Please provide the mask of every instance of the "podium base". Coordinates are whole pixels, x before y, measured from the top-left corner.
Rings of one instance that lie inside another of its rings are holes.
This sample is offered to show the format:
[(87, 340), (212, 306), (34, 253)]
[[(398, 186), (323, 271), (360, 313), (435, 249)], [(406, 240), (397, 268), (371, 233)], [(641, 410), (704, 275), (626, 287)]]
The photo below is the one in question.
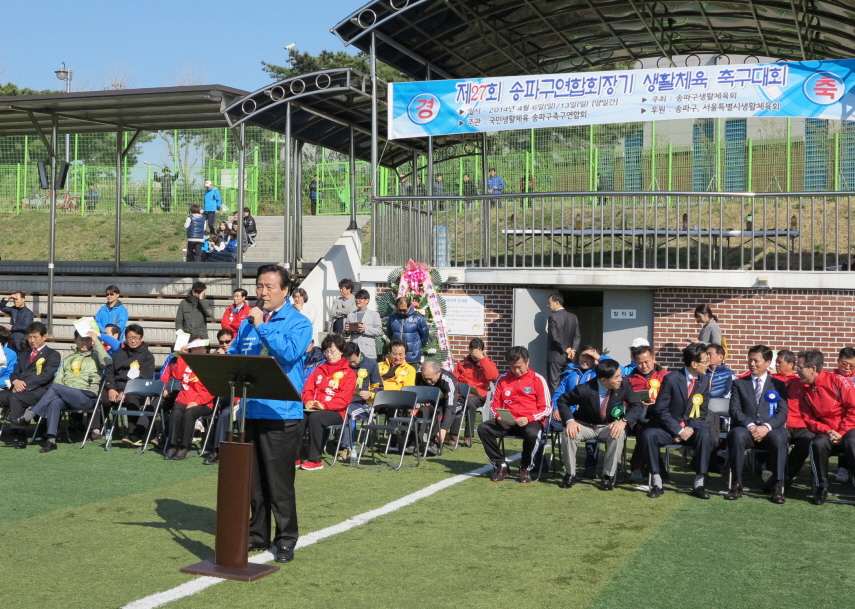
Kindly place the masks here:
[(248, 563), (245, 569), (226, 567), (220, 566), (214, 563), (212, 559), (208, 559), (180, 569), (180, 572), (185, 573), (198, 575), (209, 576), (238, 581), (251, 582), (276, 572), (281, 568), (279, 566), (262, 564)]

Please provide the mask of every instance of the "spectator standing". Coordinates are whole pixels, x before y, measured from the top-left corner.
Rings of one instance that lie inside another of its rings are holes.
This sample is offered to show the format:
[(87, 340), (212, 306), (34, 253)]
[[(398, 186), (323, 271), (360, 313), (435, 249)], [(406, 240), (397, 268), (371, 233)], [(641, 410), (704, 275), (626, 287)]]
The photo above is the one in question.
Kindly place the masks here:
[(205, 299), (206, 291), (206, 284), (202, 282), (195, 282), (186, 298), (179, 303), (176, 315), (175, 328), (191, 335), (207, 336), (207, 319), (213, 317), (213, 306)]
[(557, 389), (561, 379), (561, 375), (567, 364), (568, 360), (574, 359), (581, 340), (579, 324), (576, 316), (565, 309), (563, 296), (556, 291), (548, 297), (548, 306), (551, 312), (548, 319), (547, 326), (548, 344), (546, 357), (548, 386), (551, 393)]
[(401, 340), (406, 346), (406, 362), (417, 367), (421, 362), (423, 348), (429, 338), (429, 330), (425, 318), (415, 310), (409, 297), (399, 297), (396, 302), (396, 311), (388, 317), (386, 332), (390, 340)]
[(444, 186), (443, 177), (441, 173), (437, 173), (435, 176), (433, 186), (433, 196), (445, 196), (444, 190)]
[(10, 316), (10, 326), (9, 324), (11, 348), (19, 352), (24, 351), (29, 351), (29, 347), (26, 341), (29, 326), (33, 323), (34, 318), (34, 314), (26, 305), (26, 299), (24, 293), (20, 291), (15, 291), (5, 300), (14, 302), (12, 306), (0, 306), (0, 311)]
[(489, 177), (487, 183), (487, 189), (489, 194), (503, 194), (505, 187), (505, 183), (502, 177), (498, 176), (497, 172), (495, 168), (489, 168)]
[(721, 345), (727, 351), (723, 338), (721, 330), (718, 324), (718, 318), (707, 304), (697, 305), (694, 312), (694, 316), (697, 323), (702, 325), (702, 328), (697, 339), (693, 338), (688, 341), (694, 343), (714, 344)]
[(167, 167), (163, 169), (163, 175), (160, 177), (156, 171), (153, 177), (155, 181), (161, 183), (160, 200), (160, 206), (163, 212), (170, 212), (173, 199), (173, 184), (179, 179), (177, 175), (173, 176), (170, 169)]
[(310, 201), (310, 211), (311, 215), (317, 215), (318, 211), (318, 190), (319, 184), (318, 177), (319, 176), (315, 175), (310, 183), (309, 187)]
[(236, 289), (233, 293), (233, 304), (226, 309), (221, 320), (221, 327), (229, 330), (236, 335), (242, 322), (249, 315), (250, 306), (246, 301), (248, 294), (245, 289)]
[(184, 226), (187, 233), (187, 247), (186, 262), (202, 262), (202, 247), (205, 240), (205, 219), (200, 210), (199, 205), (191, 205), (189, 209), (189, 214), (185, 221)]
[(101, 332), (105, 332), (108, 325), (114, 325), (118, 327), (120, 331), (120, 338), (123, 338), (124, 329), (128, 322), (129, 318), (129, 313), (127, 309), (120, 301), (120, 291), (118, 287), (114, 285), (109, 285), (105, 291), (105, 296), (107, 303), (99, 309), (94, 318)]
[[(499, 378), (499, 373), (495, 362), (489, 357), (485, 355), (485, 344), (481, 338), (475, 337), (469, 342), (469, 354), (455, 365), (454, 374), (458, 382), (470, 385), (478, 394), (469, 396), (466, 411), (463, 415), (466, 419), (466, 435), (463, 442), (466, 447), (471, 447), (475, 416), (475, 411), (483, 407), (490, 384)], [(456, 443), (462, 419), (454, 420), (450, 430), (450, 443)], [(467, 396), (460, 396), (465, 400)]]
[(249, 207), (243, 207), (243, 214), (244, 232), (249, 246), (253, 246), (256, 244), (255, 239), (257, 235), (257, 227), (255, 219), (251, 214), (251, 211)]
[(356, 304), (353, 295), (354, 284), (352, 280), (348, 278), (343, 278), (339, 283), (340, 297), (336, 298), (331, 307), (330, 314), (332, 325), (331, 332), (340, 334), (344, 332), (344, 326), (347, 315), (356, 310)]
[(84, 198), (85, 200), (85, 209), (87, 213), (93, 212), (96, 210), (97, 204), (99, 200), (99, 193), (95, 188), (95, 184), (89, 184)]
[(204, 210), (210, 234), (215, 233), (216, 213), (221, 210), (222, 202), (220, 192), (216, 189), (211, 181), (205, 181), (206, 192), (204, 194)]
[(376, 339), (383, 334), (382, 321), (378, 312), (368, 309), (370, 298), (369, 292), (361, 288), (354, 296), (356, 307), (356, 311), (349, 313), (346, 319), (346, 330), (349, 334), (349, 340), (359, 345), (360, 352), (365, 358), (377, 360)]

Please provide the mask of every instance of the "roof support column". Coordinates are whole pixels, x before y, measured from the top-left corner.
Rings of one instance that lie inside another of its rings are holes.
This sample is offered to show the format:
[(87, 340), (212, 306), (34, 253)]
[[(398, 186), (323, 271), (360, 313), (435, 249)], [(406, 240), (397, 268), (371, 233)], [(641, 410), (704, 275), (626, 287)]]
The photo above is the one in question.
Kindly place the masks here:
[(291, 218), (291, 154), (292, 150), (291, 131), (291, 104), (286, 102), (285, 127), (285, 155), (284, 162), (285, 172), (283, 188), (284, 194), (284, 259), (285, 267), (295, 271), (295, 265), (293, 260), (292, 251), (293, 236)]
[(119, 271), (121, 256), (121, 215), (122, 193), (123, 182), (122, 178), (123, 154), (124, 150), (123, 145), (123, 128), (121, 125), (117, 128), (116, 157), (116, 214), (115, 237), (115, 259), (114, 270), (117, 274)]
[[(432, 200), (428, 199), (426, 209), (426, 221), (424, 241), (424, 249), (427, 255), (424, 260), (431, 265), (433, 261), (432, 217), (434, 204)], [(428, 147), (427, 156), (427, 170), (426, 174), (427, 184), (427, 192), (429, 196), (434, 196), (434, 146), (433, 137), (428, 137), (427, 142)], [(426, 66), (426, 76), (428, 81), (431, 80), (432, 75), (430, 66)]]
[(303, 261), (303, 215), (301, 191), (302, 177), (301, 173), (302, 167), (302, 160), (303, 142), (295, 140), (293, 162), (294, 166), (293, 173), (293, 205), (295, 213), (295, 271), (296, 269), (296, 262)]
[[(490, 258), (488, 253), (490, 234), (490, 201), (484, 198), (481, 203), (483, 232), (482, 233), (481, 266), (483, 267), (487, 266)], [(482, 192), (486, 195), (488, 191), (488, 136), (486, 132), (482, 132), (482, 153), (481, 157), (482, 167)]]
[(49, 257), (48, 264), (48, 289), (47, 312), (47, 327), (49, 336), (53, 336), (53, 314), (55, 258), (56, 226), (56, 200), (57, 178), (57, 153), (58, 131), (58, 117), (55, 113), (52, 117), (51, 144), (49, 148), (51, 172), (50, 199)]
[(357, 202), (356, 171), (355, 148), (355, 132), (353, 126), (350, 126), (349, 131), (350, 138), (349, 155), (350, 191), (350, 223), (347, 230), (358, 230), (356, 218), (357, 211), (356, 210)]
[(238, 169), (238, 194), (236, 216), (238, 220), (237, 237), (237, 241), (238, 245), (236, 253), (236, 282), (235, 289), (241, 289), (243, 286), (243, 242), (245, 230), (243, 219), (243, 212), (245, 197), (245, 122), (240, 124), (238, 143), (239, 156)]
[(378, 191), (378, 113), (377, 86), (376, 57), (376, 34), (372, 29), (371, 36), (371, 41), (369, 58), (370, 64), (371, 94), (371, 178), (371, 266), (377, 266), (377, 206), (376, 199)]

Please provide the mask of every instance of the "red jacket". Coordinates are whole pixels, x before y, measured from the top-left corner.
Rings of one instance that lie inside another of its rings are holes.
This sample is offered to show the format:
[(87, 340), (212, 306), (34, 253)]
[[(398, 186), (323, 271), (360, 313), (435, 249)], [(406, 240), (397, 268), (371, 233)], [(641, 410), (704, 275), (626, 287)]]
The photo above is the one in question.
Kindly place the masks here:
[(550, 395), (546, 381), (541, 375), (530, 369), (520, 378), (510, 372), (500, 377), (495, 389), (491, 406), (492, 417), (497, 418), (496, 408), (508, 409), (514, 418), (526, 417), (531, 421), (539, 421), (550, 415), (552, 410)]
[(788, 414), (786, 424), (787, 429), (798, 429), (806, 427), (801, 412), (800, 406), (801, 396), (804, 390), (805, 386), (801, 381), (798, 375), (794, 373), (789, 375), (773, 374), (771, 376), (785, 383), (788, 396)]
[[(636, 369), (626, 377), (632, 387), (633, 391), (638, 392), (649, 390), (651, 399), (655, 402), (664, 377), (668, 374), (667, 370), (663, 369), (657, 365), (649, 379), (640, 374)], [(650, 383), (654, 380), (658, 381), (658, 387), (652, 387)]]
[(357, 380), (356, 372), (351, 368), (347, 359), (343, 357), (338, 362), (331, 364), (325, 361), (316, 368), (305, 382), (302, 393), (302, 400), (304, 405), (311, 401), (315, 400), (321, 403), (325, 410), (338, 411), (344, 420), (345, 410), (352, 400)]
[(235, 312), (235, 306), (233, 305), (229, 306), (225, 311), (221, 321), (222, 328), (232, 330), (236, 339), (239, 327), (242, 321), (247, 318), (251, 307), (245, 301), (239, 311)]
[(179, 357), (173, 367), (168, 367), (164, 372), (161, 379), (167, 382), (171, 378), (181, 381), (181, 389), (176, 398), (176, 402), (187, 405), (194, 402), (198, 405), (211, 407), (215, 398), (208, 391), (192, 370), (183, 359)]
[(855, 428), (855, 389), (849, 379), (821, 370), (814, 384), (805, 387), (801, 396), (800, 409), (806, 427), (815, 434), (825, 434), (833, 430), (842, 435)]
[(484, 398), (491, 382), (499, 379), (499, 373), (496, 365), (491, 358), (485, 356), (476, 363), (469, 356), (457, 363), (454, 371), (454, 375), (457, 379), (459, 383), (465, 383), (476, 389), (481, 398)]

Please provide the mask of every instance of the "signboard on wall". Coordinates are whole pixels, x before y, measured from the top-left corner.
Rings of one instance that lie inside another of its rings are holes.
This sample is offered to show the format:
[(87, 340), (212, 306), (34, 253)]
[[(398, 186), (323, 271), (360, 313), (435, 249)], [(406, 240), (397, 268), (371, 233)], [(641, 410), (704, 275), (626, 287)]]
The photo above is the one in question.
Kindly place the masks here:
[(421, 82), (389, 83), (391, 102), (388, 106), (389, 139), (539, 128), (698, 118), (805, 117), (855, 121), (855, 110), (851, 101), (855, 88), (855, 59), (749, 64), (480, 78)]
[(449, 335), (478, 336), (483, 336), (485, 328), (484, 297), (478, 296), (473, 297), (465, 295), (442, 295), (448, 311), (445, 317), (446, 330)]

